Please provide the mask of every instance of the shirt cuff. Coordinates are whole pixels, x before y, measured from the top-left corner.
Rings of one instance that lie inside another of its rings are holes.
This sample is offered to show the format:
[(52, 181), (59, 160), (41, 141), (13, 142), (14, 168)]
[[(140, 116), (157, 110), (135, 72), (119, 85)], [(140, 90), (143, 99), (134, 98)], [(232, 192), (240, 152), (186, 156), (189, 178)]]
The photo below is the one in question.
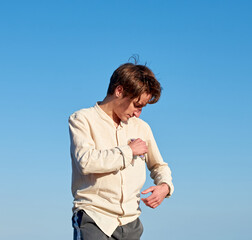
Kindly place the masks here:
[(120, 146), (116, 147), (121, 153), (123, 157), (123, 169), (127, 167), (131, 163), (133, 158), (133, 154), (132, 150), (129, 145), (123, 145), (125, 146)]

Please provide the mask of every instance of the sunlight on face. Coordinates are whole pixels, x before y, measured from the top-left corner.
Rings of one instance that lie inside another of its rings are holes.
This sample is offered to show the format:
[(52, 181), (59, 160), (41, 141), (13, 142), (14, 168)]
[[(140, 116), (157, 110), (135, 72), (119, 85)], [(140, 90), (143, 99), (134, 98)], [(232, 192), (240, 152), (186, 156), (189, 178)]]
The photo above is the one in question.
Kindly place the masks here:
[(116, 114), (121, 121), (127, 121), (129, 118), (134, 117), (139, 117), (142, 111), (142, 108), (146, 106), (148, 102), (151, 98), (151, 95), (146, 93), (143, 93), (139, 99), (139, 97), (134, 99), (133, 100), (128, 97), (123, 97), (120, 99), (120, 103), (117, 108), (115, 112), (116, 112)]

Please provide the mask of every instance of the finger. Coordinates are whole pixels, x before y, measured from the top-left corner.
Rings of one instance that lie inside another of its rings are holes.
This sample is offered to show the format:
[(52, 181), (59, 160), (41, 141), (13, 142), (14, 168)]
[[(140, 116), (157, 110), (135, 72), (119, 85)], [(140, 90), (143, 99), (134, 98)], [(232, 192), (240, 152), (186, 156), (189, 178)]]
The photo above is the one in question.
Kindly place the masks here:
[(146, 202), (149, 204), (151, 204), (159, 202), (160, 201), (156, 198), (154, 198), (148, 199), (147, 197)]
[(153, 192), (155, 188), (153, 185), (152, 187), (150, 187), (147, 189), (141, 192), (142, 194), (146, 194), (150, 192)]
[(147, 203), (149, 206), (153, 208), (161, 204), (160, 203), (158, 200), (153, 200), (155, 201), (147, 202)]
[(157, 196), (153, 193), (145, 199), (147, 200), (145, 201), (148, 201), (149, 202), (157, 199)]
[(147, 204), (146, 199), (141, 199), (144, 203), (147, 207), (148, 206), (148, 202)]
[(157, 204), (154, 204), (150, 207), (154, 208), (158, 207), (160, 204), (156, 203)]
[(161, 203), (160, 198), (159, 198), (156, 196), (152, 197), (154, 196), (151, 197), (151, 196), (145, 199), (145, 201), (146, 203), (151, 204), (157, 203), (160, 204)]
[(146, 206), (151, 207), (153, 206), (147, 202), (146, 199), (141, 199), (144, 203)]
[(155, 200), (153, 200), (149, 201), (148, 198), (143, 198), (141, 199), (144, 203), (149, 205), (154, 203), (155, 202), (157, 201)]
[(150, 203), (145, 203), (145, 205), (151, 208), (155, 208), (161, 204), (154, 202), (156, 203), (148, 204)]

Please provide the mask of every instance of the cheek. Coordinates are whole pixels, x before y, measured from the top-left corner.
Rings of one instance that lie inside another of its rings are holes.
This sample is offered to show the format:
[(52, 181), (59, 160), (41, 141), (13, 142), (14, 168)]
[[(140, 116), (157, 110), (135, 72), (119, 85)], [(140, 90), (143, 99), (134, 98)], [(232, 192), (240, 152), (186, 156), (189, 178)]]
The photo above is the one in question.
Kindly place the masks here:
[(129, 104), (125, 103), (122, 103), (118, 109), (118, 113), (121, 115), (124, 115), (126, 113), (130, 113), (131, 112), (131, 108), (130, 108)]
[(131, 106), (132, 105), (127, 102), (125, 102), (122, 106), (122, 108), (121, 109), (125, 112), (129, 112), (133, 111), (133, 107)]

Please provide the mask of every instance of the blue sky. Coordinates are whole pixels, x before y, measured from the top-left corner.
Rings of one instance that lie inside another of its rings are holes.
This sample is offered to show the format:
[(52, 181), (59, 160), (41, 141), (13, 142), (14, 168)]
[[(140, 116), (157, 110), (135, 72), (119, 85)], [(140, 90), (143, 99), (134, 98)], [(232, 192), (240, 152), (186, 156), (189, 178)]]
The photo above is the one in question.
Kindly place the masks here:
[[(153, 70), (163, 87), (162, 97), (158, 103), (147, 107), (141, 117), (150, 124), (163, 157), (168, 163), (171, 169), (175, 188), (174, 195), (155, 210), (148, 208), (141, 204), (143, 212), (141, 218), (145, 228), (142, 240), (158, 239), (181, 240), (237, 239), (247, 240), (252, 238), (251, 223), (252, 219), (251, 194), (252, 144), (252, 112), (251, 103), (252, 73), (251, 69), (252, 61), (251, 1), (216, 0), (208, 1), (111, 1), (48, 1), (0, 1), (0, 91), (1, 123), (0, 154), (1, 164), (0, 173), (1, 187), (0, 210), (0, 239), (40, 240), (51, 239), (72, 239), (71, 216), (72, 198), (70, 190), (71, 178), (71, 167), (69, 149), (68, 116), (76, 110), (92, 106), (99, 100), (104, 98), (111, 73), (121, 64), (127, 61), (132, 54), (139, 54), (141, 64), (145, 63)], [(152, 180), (148, 178), (144, 187), (152, 186)]]

